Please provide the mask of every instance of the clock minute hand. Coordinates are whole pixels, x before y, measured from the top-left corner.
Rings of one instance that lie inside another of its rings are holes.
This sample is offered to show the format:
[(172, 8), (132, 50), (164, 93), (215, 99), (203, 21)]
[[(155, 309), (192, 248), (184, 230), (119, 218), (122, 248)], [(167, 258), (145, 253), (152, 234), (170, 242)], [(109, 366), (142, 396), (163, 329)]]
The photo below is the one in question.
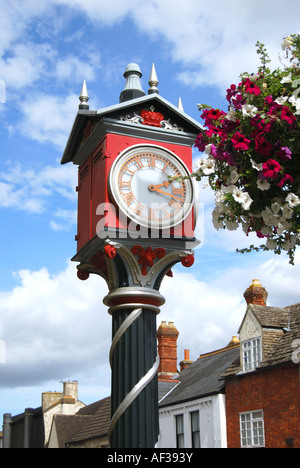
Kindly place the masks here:
[[(181, 202), (183, 201), (182, 198), (176, 196), (171, 193), (166, 192), (161, 190), (160, 187), (164, 186), (166, 187), (169, 185), (169, 182), (165, 182), (162, 184), (154, 185), (150, 185), (149, 188), (150, 191), (155, 191), (155, 192), (163, 194), (175, 199)], [(164, 185), (167, 184), (168, 184), (168, 185)]]

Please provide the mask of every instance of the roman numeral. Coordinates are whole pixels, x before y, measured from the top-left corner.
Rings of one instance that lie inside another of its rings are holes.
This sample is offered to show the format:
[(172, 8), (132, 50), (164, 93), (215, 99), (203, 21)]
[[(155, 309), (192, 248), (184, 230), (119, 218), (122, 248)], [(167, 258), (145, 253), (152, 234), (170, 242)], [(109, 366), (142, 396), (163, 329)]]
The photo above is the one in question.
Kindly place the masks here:
[(173, 187), (173, 195), (175, 196), (184, 198), (185, 193), (185, 189), (182, 187), (179, 188)]
[(148, 159), (149, 168), (150, 167), (155, 168), (156, 160), (157, 159), (153, 156), (149, 156)]
[(132, 192), (131, 192), (127, 194), (126, 193), (125, 200), (126, 204), (129, 205), (135, 200), (135, 198)]

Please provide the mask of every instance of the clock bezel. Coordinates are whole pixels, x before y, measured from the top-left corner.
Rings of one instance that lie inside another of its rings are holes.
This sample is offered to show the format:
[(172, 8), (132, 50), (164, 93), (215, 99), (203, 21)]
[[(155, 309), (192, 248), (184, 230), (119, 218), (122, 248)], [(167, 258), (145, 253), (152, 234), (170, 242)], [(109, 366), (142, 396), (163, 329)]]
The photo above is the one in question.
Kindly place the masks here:
[[(176, 161), (176, 166), (183, 170), (182, 176), (190, 176), (190, 172), (185, 163), (172, 151), (165, 147), (153, 144), (144, 143), (131, 146), (122, 151), (114, 161), (110, 169), (108, 179), (108, 188), (111, 199), (118, 208), (125, 216), (136, 224), (151, 229), (162, 230), (175, 227), (183, 223), (183, 222), (190, 214), (194, 206), (196, 197), (195, 190), (195, 185), (191, 179), (186, 179), (184, 183), (189, 184), (190, 199), (184, 202), (183, 206), (180, 212), (182, 213), (175, 222), (171, 222), (171, 218), (168, 218), (168, 223), (156, 225), (148, 218), (147, 222), (137, 214), (133, 213), (129, 210), (120, 193), (117, 180), (119, 172), (118, 168), (129, 158), (139, 152), (145, 152), (150, 151), (169, 159), (172, 163), (172, 159)], [(187, 203), (189, 204), (188, 208), (183, 208)]]

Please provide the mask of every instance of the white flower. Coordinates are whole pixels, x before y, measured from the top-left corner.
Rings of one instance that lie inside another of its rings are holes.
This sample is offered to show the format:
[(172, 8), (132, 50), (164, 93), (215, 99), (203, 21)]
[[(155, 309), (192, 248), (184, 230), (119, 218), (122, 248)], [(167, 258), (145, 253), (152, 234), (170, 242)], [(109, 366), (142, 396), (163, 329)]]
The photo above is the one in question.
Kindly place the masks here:
[(248, 77), (250, 80), (250, 81), (254, 82), (258, 80), (260, 77), (260, 75), (258, 74), (252, 74)]
[(294, 41), (292, 37), (290, 36), (286, 36), (288, 37), (284, 38), (283, 42), (281, 44), (282, 50), (284, 50), (288, 47), (292, 45), (293, 45)]
[(272, 186), (269, 183), (266, 179), (264, 180), (258, 179), (257, 182), (257, 186), (260, 190), (264, 191), (269, 189)]
[(235, 188), (232, 191), (233, 199), (234, 197), (235, 201), (238, 201), (236, 202), (242, 203), (244, 199), (244, 192), (243, 192), (239, 189), (237, 187), (233, 187)]
[(259, 171), (262, 171), (263, 167), (263, 166), (262, 162), (261, 164), (257, 164), (253, 159), (250, 159), (251, 163), (253, 168)]
[(280, 221), (283, 222), (287, 219), (290, 219), (293, 213), (293, 211), (287, 204), (282, 207), (282, 216), (280, 217)]
[(253, 105), (246, 104), (242, 106), (242, 111), (243, 115), (251, 117), (254, 117), (257, 113), (258, 109)]
[(242, 191), (235, 186), (233, 190), (232, 189), (232, 194), (235, 201), (239, 202), (245, 210), (249, 210), (250, 206), (253, 201), (248, 193)]
[(253, 201), (248, 193), (245, 193), (244, 196), (244, 200), (242, 204), (243, 209), (247, 211), (249, 210), (251, 205)]
[(219, 229), (223, 229), (224, 227), (223, 221), (221, 220), (219, 220), (220, 214), (217, 209), (214, 209), (212, 213), (212, 218), (214, 227), (218, 230)]
[(281, 96), (277, 98), (276, 98), (274, 102), (275, 102), (280, 105), (282, 105), (288, 100), (288, 96)]
[(205, 146), (205, 153), (209, 155), (210, 153), (211, 155), (211, 150), (212, 144), (209, 144)]
[(294, 107), (295, 106), (296, 107), (296, 111), (295, 114), (298, 115), (300, 114), (300, 98), (297, 98), (296, 95), (292, 95), (289, 99), (289, 103), (290, 101)]
[(231, 106), (230, 109), (226, 115), (225, 118), (230, 121), (236, 122), (236, 112)]
[(289, 250), (294, 248), (296, 244), (297, 240), (297, 236), (292, 236), (286, 240), (282, 247), (283, 247), (284, 250)]
[(202, 170), (204, 174), (205, 175), (209, 175), (215, 172), (215, 161), (212, 159), (208, 158), (204, 161), (204, 165), (202, 166)]
[(273, 214), (277, 216), (278, 215), (279, 215), (281, 208), (281, 207), (278, 202), (273, 202), (275, 203), (272, 203), (271, 207)]
[(265, 210), (263, 210), (261, 214), (263, 218), (264, 223), (268, 226), (277, 225), (278, 221), (278, 219), (273, 213), (269, 207), (266, 207)]
[(215, 196), (215, 200), (217, 204), (218, 204), (222, 203), (225, 199), (225, 198), (224, 194), (222, 190), (218, 190), (217, 192), (216, 190)]
[(300, 200), (298, 196), (292, 193), (288, 193), (290, 194), (286, 197), (286, 202), (288, 203), (289, 207), (293, 209), (294, 208), (300, 204)]
[(237, 221), (230, 221), (226, 220), (226, 226), (228, 230), (232, 231), (237, 229), (239, 225)]
[(267, 248), (271, 250), (274, 250), (275, 249), (277, 245), (275, 241), (270, 237), (267, 239), (266, 246)]
[(288, 74), (290, 75), (285, 76), (281, 81), (282, 85), (284, 83), (292, 83), (292, 81), (293, 81), (291, 77), (291, 73)]
[(239, 178), (240, 176), (240, 174), (235, 170), (237, 169), (231, 168), (231, 172), (229, 177), (228, 179), (228, 183), (231, 184), (235, 184)]

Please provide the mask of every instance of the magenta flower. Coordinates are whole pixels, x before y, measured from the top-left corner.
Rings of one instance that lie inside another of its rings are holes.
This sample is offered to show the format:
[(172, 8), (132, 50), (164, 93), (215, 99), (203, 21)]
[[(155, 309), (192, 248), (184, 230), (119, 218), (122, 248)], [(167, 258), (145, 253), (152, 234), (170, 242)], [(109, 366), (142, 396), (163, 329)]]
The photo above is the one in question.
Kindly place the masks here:
[(296, 120), (296, 116), (291, 112), (288, 106), (283, 106), (280, 116), (282, 120), (286, 120), (290, 125), (293, 125)]
[(255, 141), (255, 147), (256, 151), (266, 157), (268, 157), (273, 148), (271, 143), (268, 142), (265, 138), (262, 133), (260, 133), (256, 136)]
[(288, 160), (292, 159), (292, 155), (291, 150), (287, 147), (281, 147), (279, 151), (276, 154), (276, 156), (283, 160)]
[(294, 178), (291, 176), (287, 174), (284, 174), (282, 178), (279, 183), (275, 184), (279, 187), (282, 188), (285, 184), (285, 183), (289, 182), (292, 183), (294, 182)]
[(222, 115), (226, 115), (225, 112), (218, 109), (205, 109), (202, 114), (201, 117), (201, 118), (205, 120), (205, 125), (207, 126), (211, 125), (214, 121), (219, 120)]
[(261, 89), (257, 86), (256, 86), (254, 82), (253, 82), (248, 78), (243, 82), (245, 86), (245, 91), (250, 94), (256, 95), (260, 95), (261, 93)]
[(236, 92), (236, 85), (232, 84), (227, 90), (227, 94), (226, 99), (230, 102), (232, 97), (236, 94), (237, 90)]
[(236, 132), (231, 139), (232, 142), (235, 149), (239, 151), (241, 150), (244, 151), (249, 149), (251, 142), (251, 140), (249, 140), (243, 135), (238, 132)]
[(277, 161), (273, 159), (269, 159), (266, 163), (263, 163), (263, 175), (268, 178), (277, 178), (281, 170), (281, 166)]
[(204, 151), (206, 146), (208, 143), (204, 138), (204, 137), (203, 133), (200, 133), (197, 138), (195, 142), (195, 147), (197, 147), (198, 148), (200, 152), (202, 152)]

